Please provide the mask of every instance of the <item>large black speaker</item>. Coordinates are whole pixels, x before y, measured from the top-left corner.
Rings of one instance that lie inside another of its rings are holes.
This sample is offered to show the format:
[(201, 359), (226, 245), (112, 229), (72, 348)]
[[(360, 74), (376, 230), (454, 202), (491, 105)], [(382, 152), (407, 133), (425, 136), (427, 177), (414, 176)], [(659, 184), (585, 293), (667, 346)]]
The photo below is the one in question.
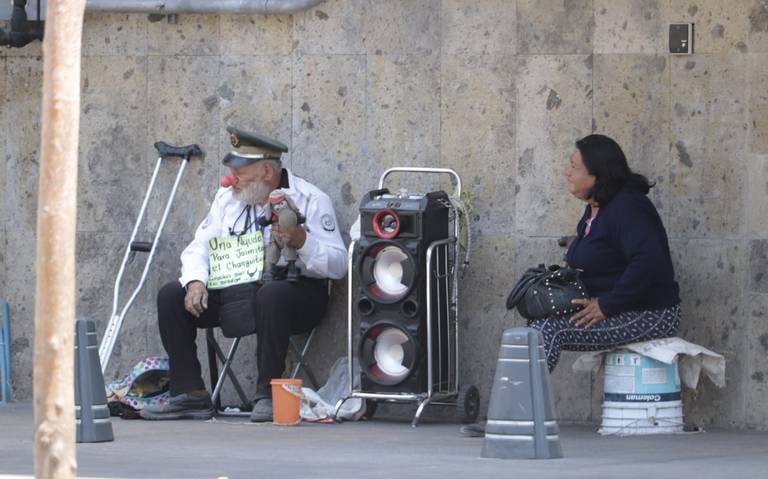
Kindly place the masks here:
[[(353, 315), (356, 334), (356, 346), (361, 372), (361, 388), (362, 392), (422, 393), (427, 391), (428, 384), (427, 363), (427, 292), (426, 261), (427, 249), (433, 241), (449, 238), (449, 200), (447, 194), (441, 191), (418, 195), (392, 195), (387, 189), (371, 191), (364, 196), (360, 205), (361, 236), (354, 250), (353, 292)], [(432, 334), (434, 344), (444, 344), (448, 331), (447, 325), (448, 317), (444, 299), (438, 304), (438, 299), (447, 297), (445, 281), (434, 281), (432, 296), (434, 305), (432, 315), (434, 323)], [(448, 348), (433, 349), (433, 364), (444, 364), (441, 368), (433, 367), (433, 386), (438, 387), (449, 380), (449, 368), (444, 365), (448, 356)], [(436, 278), (447, 274), (448, 264), (442, 261), (433, 261), (429, 272)]]

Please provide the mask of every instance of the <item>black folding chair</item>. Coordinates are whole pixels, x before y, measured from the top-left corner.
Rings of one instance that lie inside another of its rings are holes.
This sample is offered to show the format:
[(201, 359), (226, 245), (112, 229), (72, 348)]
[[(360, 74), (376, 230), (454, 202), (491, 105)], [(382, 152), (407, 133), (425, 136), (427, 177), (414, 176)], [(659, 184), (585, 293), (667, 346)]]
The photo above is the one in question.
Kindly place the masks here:
[[(241, 340), (244, 336), (234, 338), (230, 344), (227, 354), (225, 355), (214, 334), (214, 328), (208, 328), (206, 332), (206, 342), (210, 376), (213, 387), (212, 400), (219, 414), (226, 415), (247, 415), (252, 407), (250, 400), (232, 369), (232, 364)], [(307, 364), (306, 356), (316, 332), (316, 327), (308, 332), (291, 336), (289, 340), (289, 348), (295, 353), (297, 361), (292, 369), (290, 378), (295, 379), (299, 373), (303, 369), (313, 388), (318, 389), (320, 385), (316, 377)], [(241, 402), (240, 407), (241, 412), (230, 412), (222, 410), (220, 398), (222, 388), (228, 376)], [(330, 298), (332, 281), (328, 280), (328, 294)], [(219, 372), (219, 363), (221, 363), (221, 372)]]

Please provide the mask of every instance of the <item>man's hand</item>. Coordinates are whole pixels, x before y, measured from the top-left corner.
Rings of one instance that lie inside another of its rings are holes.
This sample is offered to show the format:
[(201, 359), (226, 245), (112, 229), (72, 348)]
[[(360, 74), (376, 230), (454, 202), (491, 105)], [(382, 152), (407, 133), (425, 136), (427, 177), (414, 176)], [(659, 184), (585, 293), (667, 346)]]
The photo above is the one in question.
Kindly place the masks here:
[(299, 250), (304, 244), (306, 240), (306, 232), (303, 227), (299, 225), (287, 228), (282, 228), (276, 223), (272, 225), (271, 234), (276, 236), (279, 243), (284, 246), (288, 246)]
[(584, 326), (585, 328), (589, 328), (594, 325), (605, 319), (605, 316), (599, 306), (597, 298), (591, 298), (589, 299), (575, 299), (571, 301), (574, 304), (584, 305), (584, 308), (572, 316), (570, 319), (577, 326)]
[(191, 314), (197, 318), (208, 308), (208, 292), (205, 284), (200, 281), (192, 281), (185, 286), (187, 291), (184, 302), (185, 309)]

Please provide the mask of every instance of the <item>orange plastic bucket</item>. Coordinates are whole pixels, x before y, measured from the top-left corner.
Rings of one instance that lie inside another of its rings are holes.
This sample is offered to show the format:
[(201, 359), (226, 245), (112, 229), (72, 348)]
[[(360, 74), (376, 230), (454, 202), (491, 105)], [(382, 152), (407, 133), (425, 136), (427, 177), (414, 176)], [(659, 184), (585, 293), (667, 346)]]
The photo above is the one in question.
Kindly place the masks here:
[(271, 379), (273, 406), (273, 423), (280, 425), (295, 425), (299, 424), (301, 420), (300, 413), (300, 403), (302, 395), (301, 389), (303, 382), (301, 379)]

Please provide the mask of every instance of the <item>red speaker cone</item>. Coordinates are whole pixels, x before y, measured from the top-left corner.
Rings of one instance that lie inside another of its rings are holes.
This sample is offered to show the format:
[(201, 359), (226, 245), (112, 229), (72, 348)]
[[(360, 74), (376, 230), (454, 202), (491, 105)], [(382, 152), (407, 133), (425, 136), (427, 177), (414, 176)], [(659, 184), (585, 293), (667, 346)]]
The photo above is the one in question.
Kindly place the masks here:
[(388, 209), (384, 209), (377, 212), (374, 216), (372, 222), (373, 230), (377, 237), (384, 239), (391, 239), (396, 237), (400, 229), (400, 219), (396, 212)]

